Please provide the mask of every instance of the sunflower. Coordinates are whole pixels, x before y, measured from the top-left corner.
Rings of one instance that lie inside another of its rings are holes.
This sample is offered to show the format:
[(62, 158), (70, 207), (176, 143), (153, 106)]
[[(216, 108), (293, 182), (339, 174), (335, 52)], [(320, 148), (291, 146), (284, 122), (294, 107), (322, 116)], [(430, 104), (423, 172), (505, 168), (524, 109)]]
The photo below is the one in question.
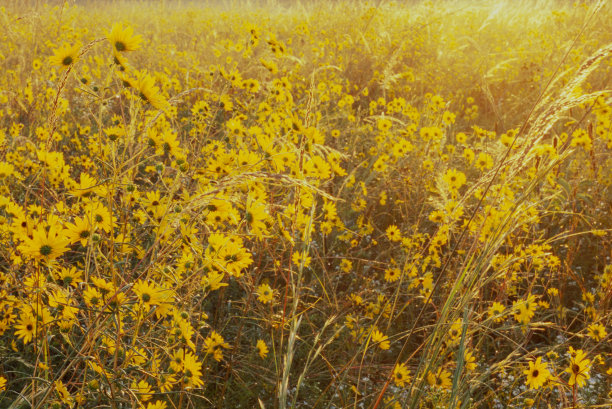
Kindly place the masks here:
[(340, 268), (343, 272), (348, 273), (351, 271), (353, 264), (352, 266), (352, 261), (351, 261), (347, 259), (342, 259), (340, 264)]
[(230, 345), (224, 341), (223, 337), (220, 334), (213, 330), (209, 336), (204, 340), (204, 348), (207, 354), (212, 355), (214, 359), (218, 362), (223, 359), (223, 348), (230, 348)]
[(119, 71), (119, 72), (123, 72), (128, 70), (131, 68), (130, 67), (127, 60), (121, 53), (117, 52), (113, 52), (113, 63)]
[(251, 265), (253, 262), (251, 255), (243, 246), (241, 241), (237, 240), (236, 241), (228, 240), (225, 244), (215, 255), (218, 263), (220, 267), (232, 276), (239, 277), (243, 275), (242, 271)]
[(466, 183), (466, 177), (464, 173), (455, 169), (448, 169), (443, 178), (446, 183), (451, 190), (457, 190)]
[(133, 34), (133, 29), (129, 26), (123, 27), (121, 23), (117, 23), (113, 25), (113, 26), (107, 38), (113, 46), (113, 52), (120, 52), (133, 51), (139, 48), (143, 38), (139, 35), (135, 36)]
[(476, 369), (477, 365), (475, 361), (476, 357), (473, 355), (471, 351), (465, 351), (464, 356), (465, 367), (468, 371), (472, 371)]
[(394, 225), (390, 225), (386, 230), (386, 234), (389, 240), (395, 242), (399, 241), (403, 238), (402, 237), (401, 233), (398, 227)]
[(136, 295), (145, 308), (146, 311), (149, 311), (150, 307), (154, 305), (158, 305), (161, 301), (161, 296), (160, 291), (155, 284), (150, 284), (142, 280), (138, 280), (133, 286), (133, 290)]
[(106, 233), (110, 233), (115, 226), (116, 222), (116, 217), (112, 215), (109, 209), (103, 204), (99, 202), (89, 202), (85, 207), (85, 211), (88, 216), (87, 216), (90, 223), (94, 228), (94, 230), (99, 229), (103, 229)]
[(393, 374), (393, 381), (397, 387), (402, 387), (408, 382), (410, 382), (410, 375), (409, 377), (410, 372), (404, 363), (399, 363), (394, 367)]
[(529, 362), (529, 369), (525, 370), (523, 374), (527, 375), (527, 379), (526, 384), (532, 389), (537, 389), (544, 384), (551, 374), (550, 374), (545, 363), (541, 363), (541, 357), (539, 357), (534, 361)]
[(489, 308), (487, 313), (489, 318), (494, 320), (493, 321), (497, 323), (504, 321), (504, 316), (503, 316), (505, 309), (504, 305), (498, 302), (493, 302), (493, 303)]
[(269, 351), (267, 346), (264, 340), (260, 339), (259, 339), (256, 344), (256, 347), (258, 351), (259, 356), (263, 359), (265, 359)]
[(436, 373), (428, 372), (427, 377), (428, 382), (431, 387), (435, 387), (441, 389), (449, 389), (452, 385), (451, 378), (450, 380), (451, 375), (449, 371), (445, 369), (439, 368)]
[(83, 293), (83, 298), (87, 306), (92, 308), (94, 307), (98, 307), (102, 306), (103, 302), (103, 297), (101, 292), (97, 288), (93, 287), (88, 287)]
[(71, 243), (80, 242), (83, 247), (87, 247), (88, 240), (94, 231), (94, 229), (90, 222), (88, 218), (81, 217), (77, 217), (73, 223), (69, 223), (67, 227), (67, 236)]
[(63, 382), (58, 380), (59, 381), (55, 381), (55, 389), (60, 398), (61, 401), (69, 406), (69, 407), (72, 406), (73, 400), (73, 399), (64, 383)]
[(388, 350), (390, 347), (390, 343), (388, 339), (388, 336), (385, 335), (381, 332), (377, 330), (374, 330), (371, 335), (371, 339), (373, 343), (378, 344), (379, 348), (383, 350)]
[(604, 326), (598, 323), (594, 323), (588, 326), (588, 336), (595, 340), (595, 341), (599, 341), (606, 337), (608, 335)]
[(32, 314), (22, 313), (17, 324), (15, 326), (16, 331), (15, 334), (19, 339), (22, 339), (24, 344), (28, 343), (32, 340), (37, 329), (37, 322), (36, 318), (31, 315)]
[(47, 232), (44, 225), (40, 224), (33, 232), (31, 237), (26, 237), (23, 244), (18, 247), (23, 254), (37, 260), (41, 260), (48, 261), (56, 259), (68, 250), (67, 246), (70, 240), (66, 237), (65, 231), (56, 225), (52, 225)]
[(147, 408), (145, 409), (166, 409), (167, 407), (167, 406), (166, 402), (161, 401), (157, 401), (154, 403), (148, 403)]
[(590, 378), (590, 373), (589, 375), (591, 360), (586, 358), (586, 354), (581, 350), (577, 350), (574, 355), (570, 357), (570, 363), (569, 367), (564, 371), (570, 374), (570, 378), (568, 384), (572, 387), (575, 383), (579, 388), (585, 384), (586, 380)]
[(270, 285), (266, 284), (262, 284), (257, 287), (258, 300), (263, 303), (266, 304), (272, 301), (274, 297), (274, 293)]
[(60, 66), (65, 69), (69, 67), (76, 62), (79, 56), (79, 52), (81, 48), (81, 43), (77, 43), (73, 45), (65, 44), (58, 48), (53, 51), (54, 55), (48, 58), (51, 64)]
[(246, 210), (245, 219), (252, 233), (261, 239), (264, 235), (269, 234), (268, 228), (266, 222), (270, 222), (270, 217), (267, 212), (265, 204), (260, 201), (252, 200), (247, 205)]
[(385, 281), (390, 282), (394, 282), (398, 280), (401, 274), (400, 269), (396, 267), (392, 268), (385, 269), (385, 273), (384, 277)]
[(30, 342), (36, 334), (38, 334), (41, 330), (49, 325), (54, 319), (49, 309), (39, 304), (37, 305), (27, 305), (22, 308), (19, 321), (15, 326), (16, 332), (14, 334), (23, 339), (24, 344)]
[(138, 382), (132, 381), (131, 387), (132, 391), (136, 394), (141, 402), (146, 402), (150, 400), (152, 396), (152, 392), (151, 387), (146, 380), (143, 379)]
[(102, 184), (99, 183), (95, 178), (84, 172), (80, 173), (80, 183), (74, 182), (74, 186), (70, 193), (77, 197), (88, 198), (94, 195), (104, 196), (105, 190)]
[(221, 282), (225, 276), (224, 274), (216, 270), (212, 270), (208, 272), (207, 276), (202, 277), (201, 282), (202, 286), (205, 291), (214, 291), (222, 287), (228, 286), (229, 284)]
[(155, 86), (155, 79), (145, 72), (136, 72), (136, 78), (132, 78), (126, 77), (129, 86), (135, 90), (140, 98), (144, 101), (151, 104), (155, 108), (166, 112), (170, 107), (168, 102), (161, 93), (159, 87)]
[(493, 164), (493, 158), (488, 154), (484, 152), (480, 153), (476, 161), (476, 162), (475, 166), (482, 171), (492, 168)]
[(202, 376), (201, 368), (203, 363), (197, 361), (197, 356), (189, 352), (187, 352), (184, 357), (183, 362), (184, 372), (184, 376), (183, 381), (186, 389), (197, 388), (203, 385), (204, 383), (201, 378)]
[(184, 359), (187, 352), (186, 352), (184, 348), (181, 348), (174, 351), (170, 354), (170, 359), (169, 363), (171, 371), (175, 373), (183, 371), (184, 365)]
[(534, 296), (530, 294), (525, 300), (519, 300), (513, 302), (513, 308), (515, 312), (514, 316), (515, 320), (523, 325), (527, 325), (533, 317), (538, 306), (538, 305)]

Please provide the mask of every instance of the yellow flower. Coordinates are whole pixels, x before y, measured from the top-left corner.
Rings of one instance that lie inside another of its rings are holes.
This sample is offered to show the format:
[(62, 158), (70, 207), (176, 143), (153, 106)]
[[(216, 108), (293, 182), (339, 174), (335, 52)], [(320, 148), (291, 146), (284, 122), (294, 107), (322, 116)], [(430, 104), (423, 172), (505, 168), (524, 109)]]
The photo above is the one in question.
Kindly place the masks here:
[(137, 72), (135, 78), (127, 77), (121, 78), (125, 81), (138, 93), (138, 95), (143, 101), (148, 103), (155, 108), (163, 111), (167, 111), (171, 108), (168, 102), (161, 93), (160, 89), (155, 84), (155, 79), (145, 72)]
[(197, 356), (187, 351), (183, 358), (184, 380), (186, 389), (202, 386), (204, 383), (201, 378), (202, 374), (201, 369), (202, 363), (197, 361)]
[(156, 401), (155, 403), (149, 402), (146, 409), (166, 409), (167, 407), (167, 406), (166, 402), (160, 401)]
[(504, 305), (498, 302), (494, 302), (489, 308), (487, 313), (489, 317), (490, 318), (494, 320), (494, 322), (498, 323), (504, 320), (503, 314), (505, 310), (505, 309)]
[(464, 173), (455, 169), (449, 169), (444, 176), (444, 181), (448, 184), (449, 189), (453, 190), (457, 190), (466, 183), (466, 177)]
[(141, 402), (146, 402), (150, 400), (152, 396), (152, 391), (150, 386), (144, 379), (137, 383), (134, 379), (130, 387), (138, 397)]
[(403, 238), (402, 237), (401, 233), (398, 227), (394, 225), (390, 225), (386, 230), (386, 234), (389, 240), (395, 242), (399, 241)]
[(541, 357), (537, 357), (536, 361), (529, 361), (529, 368), (523, 372), (527, 377), (526, 383), (529, 388), (534, 389), (538, 389), (547, 381), (551, 374), (550, 374), (545, 363), (541, 363)]
[(90, 202), (85, 207), (85, 211), (87, 215), (89, 221), (93, 226), (96, 229), (100, 228), (109, 234), (116, 225), (116, 217), (113, 216), (108, 208), (103, 204), (99, 202)]
[(346, 259), (342, 259), (340, 264), (340, 268), (343, 272), (347, 273), (351, 271), (352, 267), (352, 263), (350, 260)]
[(55, 381), (55, 387), (56, 391), (60, 397), (61, 401), (69, 406), (71, 406), (73, 402), (73, 399), (65, 385), (64, 386), (63, 382), (58, 380), (59, 381)]
[(526, 300), (518, 300), (513, 303), (513, 308), (515, 311), (514, 319), (523, 325), (529, 324), (534, 315), (538, 305), (534, 296), (530, 294)]
[(427, 380), (430, 386), (434, 387), (434, 386), (440, 389), (449, 389), (452, 385), (450, 377), (451, 375), (449, 371), (441, 368), (436, 373), (430, 372), (427, 375)]
[(472, 352), (466, 350), (464, 356), (464, 363), (465, 367), (468, 371), (472, 371), (476, 369), (477, 365), (475, 361), (476, 359)]
[(22, 339), (24, 344), (28, 343), (33, 339), (34, 335), (37, 331), (37, 319), (30, 314), (22, 312), (18, 322), (15, 326), (15, 335), (20, 339)]
[(575, 351), (575, 355), (571, 356), (570, 361), (570, 366), (564, 371), (570, 374), (570, 378), (567, 385), (573, 386), (575, 383), (579, 388), (585, 384), (586, 380), (590, 378), (590, 369), (591, 363), (590, 359), (586, 359), (586, 355), (581, 349)]
[(461, 319), (457, 319), (451, 324), (448, 333), (449, 338), (450, 336), (450, 341), (454, 342), (458, 340), (462, 332), (462, 321)]
[(399, 279), (399, 278), (401, 274), (400, 269), (396, 267), (392, 268), (389, 268), (385, 270), (385, 275), (384, 277), (385, 281), (390, 282), (394, 282)]
[(161, 291), (155, 284), (151, 284), (146, 282), (142, 280), (139, 280), (134, 284), (133, 289), (134, 293), (138, 298), (145, 308), (145, 311), (149, 311), (151, 306), (160, 304), (163, 299)]
[(69, 240), (66, 236), (65, 231), (57, 225), (52, 225), (47, 232), (45, 225), (40, 224), (32, 233), (32, 237), (26, 237), (24, 243), (18, 247), (23, 254), (34, 259), (48, 261), (53, 260), (65, 253), (68, 249)]
[(473, 150), (469, 148), (464, 149), (462, 156), (468, 163), (472, 163), (475, 157), (475, 154)]
[(258, 300), (263, 303), (266, 304), (270, 302), (274, 299), (274, 293), (270, 285), (266, 284), (262, 284), (257, 287)]
[(133, 29), (129, 26), (123, 27), (121, 23), (117, 23), (113, 25), (113, 27), (108, 35), (108, 39), (113, 46), (113, 51), (118, 52), (133, 51), (139, 48), (143, 38), (139, 35), (135, 36), (133, 34)]
[(222, 348), (230, 348), (230, 345), (224, 341), (223, 337), (220, 334), (213, 330), (210, 334), (204, 341), (204, 348), (207, 354), (211, 354), (216, 361), (221, 361), (223, 358), (223, 352)]
[(378, 344), (379, 348), (383, 350), (388, 350), (390, 347), (390, 343), (388, 339), (388, 336), (385, 335), (381, 332), (377, 330), (372, 331), (371, 340), (374, 343)]
[(229, 285), (226, 283), (221, 282), (225, 276), (224, 274), (219, 272), (215, 270), (210, 270), (207, 276), (202, 277), (201, 282), (202, 286), (205, 291), (214, 291), (218, 289)]
[(267, 212), (265, 204), (259, 201), (252, 200), (248, 203), (246, 207), (246, 212), (245, 219), (252, 233), (254, 233), (258, 238), (262, 239), (264, 235), (269, 234), (267, 224), (265, 223), (270, 222), (270, 217)]
[(5, 377), (1, 376), (0, 377), (0, 393), (6, 390), (7, 379)]
[(590, 337), (596, 341), (599, 341), (603, 339), (608, 335), (604, 326), (598, 323), (594, 323), (588, 326), (588, 333), (589, 337)]
[(406, 383), (410, 382), (410, 375), (409, 377), (410, 372), (404, 363), (400, 363), (395, 366), (393, 373), (393, 380), (396, 386), (403, 387)]
[(93, 194), (97, 195), (102, 196), (106, 193), (102, 185), (94, 178), (84, 172), (80, 174), (80, 183), (76, 183), (70, 193), (77, 197), (88, 198)]
[(481, 152), (476, 160), (476, 162), (475, 166), (482, 171), (492, 168), (493, 164), (493, 158), (489, 154), (482, 152)]
[(88, 287), (83, 293), (83, 298), (87, 306), (92, 307), (100, 307), (103, 303), (103, 298), (101, 292), (97, 288), (93, 287)]
[(83, 247), (87, 246), (88, 241), (94, 230), (91, 224), (87, 218), (79, 217), (74, 220), (74, 223), (70, 223), (67, 225), (66, 234), (71, 244), (72, 243), (80, 242)]
[(74, 64), (78, 58), (81, 45), (82, 44), (78, 43), (73, 45), (65, 44), (58, 48), (53, 51), (54, 55), (48, 58), (51, 64), (60, 66), (63, 68), (67, 68)]
[(294, 252), (292, 256), (292, 260), (295, 265), (299, 267), (303, 262), (303, 267), (309, 267), (310, 264), (312, 259), (311, 258), (306, 252)]
[(445, 111), (443, 114), (443, 121), (446, 125), (450, 125), (454, 123), (455, 123), (455, 121), (456, 115), (448, 111)]
[(259, 356), (263, 359), (266, 358), (267, 355), (269, 351), (267, 346), (264, 340), (260, 339), (257, 342), (256, 347), (258, 351)]

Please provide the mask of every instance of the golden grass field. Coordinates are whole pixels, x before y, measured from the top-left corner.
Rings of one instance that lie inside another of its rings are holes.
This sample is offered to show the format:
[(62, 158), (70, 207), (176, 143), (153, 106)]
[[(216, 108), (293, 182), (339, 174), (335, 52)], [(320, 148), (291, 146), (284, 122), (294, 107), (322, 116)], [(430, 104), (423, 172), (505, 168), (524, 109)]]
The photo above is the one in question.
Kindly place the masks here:
[(396, 409), (404, 408), (604, 408), (611, 404), (612, 362), (612, 5), (605, 1), (582, 1), (308, 2), (52, 1), (2, 2), (0, 22), (0, 408), (102, 408), (121, 409), (242, 408)]

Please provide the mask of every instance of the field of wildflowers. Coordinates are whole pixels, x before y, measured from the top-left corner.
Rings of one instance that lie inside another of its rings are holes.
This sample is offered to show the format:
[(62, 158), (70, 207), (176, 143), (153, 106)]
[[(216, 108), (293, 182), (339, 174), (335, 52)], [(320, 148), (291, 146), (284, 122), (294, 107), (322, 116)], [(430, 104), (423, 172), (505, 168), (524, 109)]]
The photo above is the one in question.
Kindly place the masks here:
[(202, 2), (81, 1), (7, 2), (0, 11), (0, 408), (131, 408), (135, 409), (224, 408), (604, 408), (611, 404), (612, 362), (612, 5), (606, 1), (388, 2), (238, 2), (212, 5)]

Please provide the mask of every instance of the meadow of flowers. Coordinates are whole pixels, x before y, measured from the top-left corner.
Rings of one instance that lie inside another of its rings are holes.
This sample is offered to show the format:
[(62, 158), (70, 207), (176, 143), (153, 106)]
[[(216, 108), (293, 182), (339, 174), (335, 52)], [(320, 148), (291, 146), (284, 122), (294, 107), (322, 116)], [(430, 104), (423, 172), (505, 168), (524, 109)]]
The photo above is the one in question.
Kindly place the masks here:
[(604, 408), (611, 404), (612, 362), (612, 5), (607, 1), (375, 2), (239, 2), (211, 5), (201, 2), (6, 2), (0, 11), (0, 408), (279, 408)]

